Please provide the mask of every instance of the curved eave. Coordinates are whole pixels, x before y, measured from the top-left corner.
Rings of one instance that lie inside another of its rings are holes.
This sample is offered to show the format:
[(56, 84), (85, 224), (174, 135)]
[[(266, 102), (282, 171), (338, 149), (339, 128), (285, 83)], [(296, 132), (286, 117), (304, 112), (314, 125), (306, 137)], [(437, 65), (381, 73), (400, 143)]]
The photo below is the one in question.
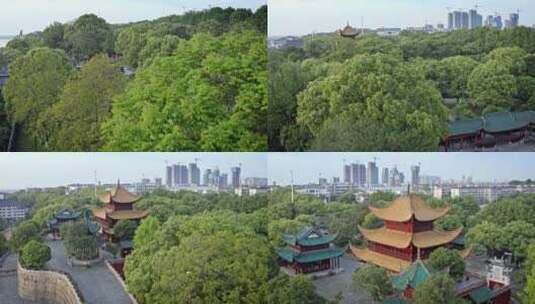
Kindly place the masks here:
[(411, 263), (394, 257), (378, 253), (370, 250), (366, 248), (358, 248), (352, 245), (351, 244), (350, 250), (353, 255), (360, 260), (365, 262), (374, 264), (378, 266), (382, 267), (394, 272), (398, 273), (410, 267)]
[(383, 227), (376, 229), (366, 229), (359, 226), (359, 230), (366, 239), (372, 242), (400, 249), (408, 248), (412, 244), (418, 248), (429, 248), (447, 244), (455, 240), (462, 232), (462, 227), (452, 231), (445, 231), (433, 230), (415, 233), (410, 233), (387, 229)]
[(377, 217), (382, 220), (397, 222), (406, 222), (410, 220), (414, 217), (416, 220), (424, 222), (427, 221), (433, 221), (443, 216), (448, 213), (450, 207), (438, 208), (432, 208), (425, 203), (420, 197), (411, 194), (407, 196), (400, 197), (394, 200), (390, 206), (383, 208), (377, 208), (369, 205), (369, 210)]

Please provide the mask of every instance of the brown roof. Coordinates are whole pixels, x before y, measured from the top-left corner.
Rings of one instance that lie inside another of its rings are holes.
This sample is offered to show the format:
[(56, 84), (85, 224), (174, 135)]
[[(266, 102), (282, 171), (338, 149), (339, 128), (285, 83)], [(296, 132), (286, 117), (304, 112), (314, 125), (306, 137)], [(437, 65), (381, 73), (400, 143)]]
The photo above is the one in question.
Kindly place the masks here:
[(107, 213), (109, 217), (116, 220), (140, 219), (145, 217), (148, 215), (148, 211), (144, 210), (122, 210), (118, 211), (115, 211)]
[(411, 262), (390, 256), (378, 253), (370, 250), (366, 248), (358, 248), (351, 245), (350, 249), (353, 255), (359, 259), (379, 266), (398, 273), (405, 269), (410, 268)]
[(449, 207), (439, 208), (435, 209), (429, 206), (418, 196), (412, 194), (398, 198), (393, 201), (391, 205), (385, 208), (381, 208), (369, 207), (370, 210), (374, 215), (383, 220), (398, 222), (405, 222), (410, 220), (414, 216), (415, 219), (419, 221), (433, 221), (445, 215), (449, 211)]
[(105, 208), (96, 208), (92, 210), (94, 216), (102, 219), (106, 219), (108, 217), (117, 220), (140, 219), (145, 217), (148, 215), (148, 211), (144, 210), (127, 210), (109, 211)]
[(141, 195), (136, 195), (130, 192), (124, 188), (119, 184), (112, 191), (108, 191), (107, 193), (100, 196), (99, 197), (100, 200), (105, 203), (133, 203), (141, 199)]
[(359, 226), (359, 229), (363, 236), (368, 240), (378, 243), (401, 249), (409, 247), (411, 243), (418, 248), (427, 248), (434, 247), (452, 242), (454, 240), (459, 236), (462, 231), (462, 227), (452, 231), (445, 231), (433, 230), (415, 233), (410, 233), (387, 229), (384, 227), (376, 229), (366, 229)]
[(354, 37), (358, 35), (359, 33), (357, 29), (352, 27), (348, 24), (344, 29), (340, 30), (339, 33), (341, 36), (345, 36)]

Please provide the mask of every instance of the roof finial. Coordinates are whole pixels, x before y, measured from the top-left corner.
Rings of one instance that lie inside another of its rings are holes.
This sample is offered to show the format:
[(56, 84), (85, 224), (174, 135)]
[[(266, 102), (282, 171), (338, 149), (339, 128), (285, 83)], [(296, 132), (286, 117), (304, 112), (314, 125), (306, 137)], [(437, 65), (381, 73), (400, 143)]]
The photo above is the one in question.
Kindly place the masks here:
[(408, 195), (412, 194), (411, 193), (411, 187), (410, 189), (411, 184), (409, 182), (407, 192)]
[(117, 184), (117, 188), (121, 187), (120, 186), (120, 180), (118, 177)]

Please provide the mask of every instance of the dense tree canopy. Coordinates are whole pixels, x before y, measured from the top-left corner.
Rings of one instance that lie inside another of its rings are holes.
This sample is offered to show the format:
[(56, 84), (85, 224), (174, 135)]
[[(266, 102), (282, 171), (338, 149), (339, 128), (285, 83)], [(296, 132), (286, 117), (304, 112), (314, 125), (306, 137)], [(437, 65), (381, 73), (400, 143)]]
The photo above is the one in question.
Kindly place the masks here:
[(48, 111), (51, 131), (53, 130), (50, 141), (50, 150), (67, 151), (99, 151), (103, 144), (100, 127), (102, 123), (111, 116), (111, 108), (114, 98), (123, 92), (126, 84), (126, 79), (119, 71), (117, 66), (111, 63), (105, 54), (94, 57), (71, 76), (65, 84), (59, 101)]
[[(267, 84), (265, 40), (267, 23), (267, 5), (254, 12), (248, 9), (214, 8), (128, 24), (112, 25), (94, 14), (82, 15), (71, 23), (53, 23), (43, 30), (12, 39), (4, 48), (0, 48), (0, 70), (10, 64), (10, 80), (4, 92), (6, 111), (0, 99), (0, 149), (5, 150), (6, 142), (11, 138), (11, 150), (24, 151), (97, 151), (102, 150), (106, 140), (108, 150), (197, 150), (256, 151), (267, 150), (266, 136)], [(125, 78), (119, 71), (134, 79), (124, 95)], [(147, 132), (139, 136), (136, 126), (144, 130), (149, 125)], [(103, 130), (109, 135), (107, 139), (100, 136)], [(79, 70), (69, 77), (71, 68)]]
[(255, 151), (267, 149), (265, 131), (267, 100), (265, 85), (267, 78), (265, 67), (266, 62), (265, 37), (257, 32), (227, 33), (217, 38), (204, 34), (196, 35), (190, 40), (179, 44), (174, 56), (160, 58), (154, 61), (152, 65), (138, 74), (133, 82), (128, 86), (127, 91), (113, 106), (113, 116), (105, 125), (105, 131), (108, 142), (106, 149), (117, 151), (166, 151), (189, 150), (230, 151)]
[[(270, 148), (277, 151), (327, 150), (370, 151), (400, 150), (405, 151), (425, 150), (436, 151), (439, 143), (447, 134), (446, 126), (449, 121), (480, 116), (489, 113), (501, 111), (522, 111), (535, 109), (535, 98), (532, 93), (535, 86), (535, 74), (533, 69), (535, 46), (533, 42), (535, 30), (524, 27), (500, 30), (485, 27), (471, 30), (430, 33), (403, 31), (399, 37), (380, 37), (372, 33), (363, 34), (356, 39), (346, 39), (330, 34), (303, 36), (304, 47), (270, 51), (268, 68), (271, 76), (269, 82), (270, 102), (268, 131)], [(309, 62), (313, 62), (314, 70), (308, 67)]]
[(44, 264), (51, 259), (51, 248), (39, 241), (35, 240), (32, 240), (22, 247), (20, 254), (20, 262), (23, 267), (30, 269), (34, 269), (38, 270), (43, 268)]
[(33, 138), (37, 149), (46, 149), (50, 131), (46, 126), (49, 118), (46, 114), (48, 109), (57, 101), (65, 83), (71, 72), (71, 68), (64, 52), (59, 50), (46, 48), (38, 48), (30, 51), (25, 55), (17, 58), (9, 65), (10, 71), (10, 78), (3, 90), (4, 99), (6, 100), (6, 107), (9, 118), (14, 123), (24, 125), (28, 132)]

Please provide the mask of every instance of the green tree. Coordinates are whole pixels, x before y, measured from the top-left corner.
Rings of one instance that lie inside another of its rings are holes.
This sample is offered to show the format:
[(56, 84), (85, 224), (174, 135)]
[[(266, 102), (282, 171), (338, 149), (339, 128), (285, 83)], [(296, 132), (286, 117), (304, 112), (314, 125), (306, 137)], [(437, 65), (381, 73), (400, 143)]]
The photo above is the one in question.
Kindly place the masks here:
[(9, 248), (7, 240), (2, 232), (0, 232), (0, 256), (1, 256), (6, 252), (7, 252)]
[(150, 65), (156, 58), (161, 57), (171, 56), (174, 52), (178, 46), (181, 40), (179, 37), (171, 35), (167, 35), (162, 37), (148, 37), (146, 44), (141, 50), (139, 56), (140, 58), (138, 64), (139, 66), (146, 67)]
[(43, 32), (43, 38), (45, 46), (55, 49), (65, 49), (65, 44), (64, 39), (65, 29), (64, 25), (58, 22), (54, 22), (46, 28)]
[(304, 276), (299, 276), (291, 277), (281, 274), (269, 282), (266, 286), (265, 292), (267, 295), (266, 303), (292, 304), (297, 303), (318, 304), (327, 303), (316, 294), (311, 279)]
[(461, 298), (457, 297), (455, 290), (455, 282), (446, 274), (438, 274), (433, 276), (418, 286), (416, 288), (414, 292), (413, 301), (416, 304), (426, 304), (430, 303), (443, 304), (456, 304), (467, 303)]
[(156, 218), (151, 215), (142, 221), (140, 225), (137, 228), (133, 240), (136, 247), (143, 247), (148, 245), (153, 238), (155, 233), (159, 230), (160, 224)]
[(484, 108), (491, 105), (508, 109), (511, 105), (512, 98), (517, 94), (517, 90), (515, 78), (510, 72), (510, 68), (507, 64), (496, 60), (491, 60), (474, 69), (469, 78), (468, 83), (468, 88), (471, 96), (478, 104), (482, 108)]
[(55, 122), (50, 141), (50, 149), (60, 151), (99, 151), (104, 144), (101, 133), (101, 124), (111, 116), (111, 110), (113, 99), (124, 91), (126, 84), (126, 79), (119, 71), (116, 65), (112, 64), (106, 55), (96, 55), (90, 61), (83, 65), (81, 69), (72, 75), (65, 85), (59, 102), (54, 105), (50, 112), (50, 119)]
[(135, 80), (128, 86), (126, 94), (114, 103), (112, 116), (103, 127), (108, 143), (105, 149), (115, 151), (156, 151), (197, 150), (220, 151), (253, 151), (266, 150), (267, 74), (265, 68), (266, 60), (265, 37), (257, 32), (250, 32), (230, 33), (217, 38), (206, 35), (198, 35), (186, 42), (179, 44), (175, 55), (156, 59), (151, 66), (138, 73)]
[(24, 126), (35, 141), (35, 148), (45, 150), (50, 131), (46, 125), (49, 119), (47, 110), (58, 100), (61, 91), (70, 73), (71, 69), (66, 56), (63, 51), (46, 48), (38, 48), (30, 51), (24, 56), (19, 57), (10, 64), (10, 78), (3, 90), (4, 99), (6, 100), (6, 109), (9, 117), (12, 124), (20, 124)]
[(313, 149), (321, 150), (398, 151), (418, 151), (436, 150), (439, 142), (446, 134), (446, 112), (439, 93), (431, 82), (426, 80), (422, 71), (390, 55), (377, 54), (373, 55), (358, 55), (347, 62), (337, 74), (312, 83), (298, 97), (298, 123), (306, 127), (316, 137)]
[(429, 265), (433, 268), (437, 270), (444, 270), (448, 269), (450, 275), (454, 280), (458, 280), (462, 278), (464, 274), (465, 268), (465, 263), (463, 259), (457, 251), (442, 247), (432, 252), (429, 258)]
[(30, 241), (35, 240), (40, 240), (40, 230), (38, 226), (34, 221), (28, 220), (29, 221), (24, 221), (19, 224), (14, 230), (10, 240), (12, 248), (17, 251), (21, 249), (24, 245)]
[(488, 61), (494, 60), (503, 64), (507, 65), (510, 69), (510, 71), (513, 75), (518, 76), (526, 74), (527, 70), (527, 67), (525, 59), (527, 54), (524, 50), (518, 47), (504, 47), (495, 49), (488, 54), (485, 58)]
[(483, 248), (487, 251), (488, 255), (493, 256), (499, 255), (506, 247), (506, 240), (503, 231), (499, 226), (492, 222), (484, 222), (477, 225), (471, 229), (467, 232), (466, 237), (469, 243), (473, 245), (477, 248)]
[(38, 270), (43, 268), (46, 262), (51, 259), (51, 249), (46, 245), (36, 240), (32, 240), (22, 247), (20, 255), (20, 262), (23, 267), (30, 269)]
[(533, 304), (535, 303), (535, 244), (531, 244), (528, 251), (528, 257), (526, 261), (524, 266), (526, 274), (526, 282), (524, 290), (523, 299), (522, 303)]
[(74, 23), (65, 28), (65, 40), (67, 48), (70, 54), (78, 60), (85, 60), (90, 59), (94, 54), (110, 52), (113, 48), (113, 41), (114, 39), (113, 32), (109, 24), (103, 19), (93, 14), (85, 14), (76, 19)]
[(446, 97), (468, 97), (468, 80), (471, 73), (480, 63), (469, 57), (459, 56), (451, 57), (441, 60), (436, 72), (436, 80), (442, 93)]
[(135, 233), (138, 226), (138, 225), (135, 221), (129, 220), (120, 220), (114, 227), (114, 236), (121, 240), (129, 240), (133, 239)]
[(115, 46), (116, 50), (123, 56), (122, 59), (124, 63), (135, 68), (143, 57), (139, 55), (147, 43), (147, 26), (143, 24), (138, 26), (127, 27), (119, 32)]
[(356, 270), (353, 274), (353, 284), (358, 287), (366, 290), (370, 293), (374, 300), (379, 301), (383, 300), (387, 296), (393, 293), (392, 285), (389, 280), (387, 270), (379, 267), (372, 264), (367, 264)]

